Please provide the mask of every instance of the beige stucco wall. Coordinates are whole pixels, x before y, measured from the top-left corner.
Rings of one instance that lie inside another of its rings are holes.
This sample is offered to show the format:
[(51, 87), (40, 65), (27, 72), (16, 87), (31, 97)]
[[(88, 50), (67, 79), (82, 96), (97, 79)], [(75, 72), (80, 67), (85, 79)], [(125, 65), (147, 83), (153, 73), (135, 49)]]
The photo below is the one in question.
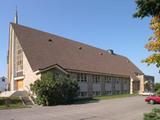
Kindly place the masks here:
[(32, 71), (31, 67), (27, 59), (25, 53), (23, 56), (23, 67), (24, 81), (24, 90), (28, 91), (29, 93), (30, 91), (30, 84), (33, 83), (38, 79), (40, 79), (41, 75), (40, 74), (36, 75), (35, 71), (34, 73), (33, 70)]
[(14, 46), (15, 41), (15, 37), (16, 37), (13, 29), (11, 25), (10, 26), (10, 31), (9, 35), (10, 33), (9, 38), (10, 36), (9, 40), (9, 44), (8, 48), (9, 46), (8, 50), (9, 54), (8, 52), (8, 78), (10, 85), (10, 90), (16, 90), (14, 88), (15, 84), (14, 79), (14, 50), (15, 44)]
[(133, 94), (133, 78), (130, 78), (130, 94)]
[(143, 93), (144, 91), (144, 75), (139, 75), (137, 76), (140, 81), (140, 85), (139, 94)]

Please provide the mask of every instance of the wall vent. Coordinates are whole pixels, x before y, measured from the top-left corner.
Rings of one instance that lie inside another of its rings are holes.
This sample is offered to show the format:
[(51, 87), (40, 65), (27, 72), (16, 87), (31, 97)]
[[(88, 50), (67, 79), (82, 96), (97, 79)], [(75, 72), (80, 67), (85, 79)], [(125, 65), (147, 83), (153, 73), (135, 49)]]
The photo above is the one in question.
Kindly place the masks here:
[(114, 51), (111, 49), (109, 49), (106, 51), (112, 55), (114, 54)]
[(48, 42), (52, 42), (54, 40), (50, 39), (49, 38)]

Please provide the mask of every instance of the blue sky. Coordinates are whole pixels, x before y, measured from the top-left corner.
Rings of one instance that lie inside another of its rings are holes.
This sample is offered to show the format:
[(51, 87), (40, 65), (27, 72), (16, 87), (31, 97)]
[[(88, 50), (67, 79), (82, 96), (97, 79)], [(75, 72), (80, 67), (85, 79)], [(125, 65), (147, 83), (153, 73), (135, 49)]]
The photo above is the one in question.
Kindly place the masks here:
[(9, 23), (13, 21), (16, 5), (18, 6), (19, 20), (19, 24), (31, 27), (55, 34), (78, 41), (104, 49), (112, 49), (118, 54), (123, 55), (127, 57), (135, 64), (146, 74), (155, 76), (157, 82), (160, 82), (160, 78), (159, 76), (158, 69), (153, 65), (148, 67), (146, 64), (141, 63), (141, 60), (145, 58), (151, 54), (143, 47), (147, 42), (149, 37), (152, 33), (149, 27), (150, 18), (146, 18), (142, 20), (133, 18), (132, 15), (135, 11), (136, 5), (133, 0), (1, 0), (0, 3), (0, 65), (0, 76), (7, 75), (7, 66), (6, 61), (9, 36)]

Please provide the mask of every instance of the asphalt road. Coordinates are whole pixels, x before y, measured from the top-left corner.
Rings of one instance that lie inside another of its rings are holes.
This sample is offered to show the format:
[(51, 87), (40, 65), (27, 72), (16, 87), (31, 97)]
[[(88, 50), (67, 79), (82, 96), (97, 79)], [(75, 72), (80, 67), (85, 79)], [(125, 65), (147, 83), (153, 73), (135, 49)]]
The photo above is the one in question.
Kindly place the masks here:
[(160, 107), (160, 105), (151, 105), (144, 102), (145, 97), (139, 96), (136, 96), (132, 97), (124, 98), (108, 100), (103, 100), (93, 103), (74, 105), (68, 105), (49, 107), (37, 107), (20, 109), (6, 110), (0, 110), (0, 120), (143, 120), (143, 113), (149, 112), (155, 107)]

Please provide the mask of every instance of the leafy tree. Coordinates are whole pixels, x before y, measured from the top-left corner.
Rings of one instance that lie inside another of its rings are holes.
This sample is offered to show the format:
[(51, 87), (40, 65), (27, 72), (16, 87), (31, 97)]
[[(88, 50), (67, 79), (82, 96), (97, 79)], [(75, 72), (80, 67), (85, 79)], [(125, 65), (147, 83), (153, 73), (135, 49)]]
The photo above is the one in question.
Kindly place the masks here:
[[(150, 37), (149, 41), (145, 46), (145, 48), (152, 52), (153, 54), (144, 60), (142, 61), (145, 62), (149, 65), (151, 64), (155, 64), (159, 69), (160, 65), (160, 0), (136, 0), (137, 8), (137, 10), (133, 16), (139, 18), (143, 19), (145, 17), (152, 17), (150, 24), (150, 28), (154, 31), (153, 35)], [(144, 120), (160, 120), (160, 109), (154, 108), (151, 113), (148, 113), (144, 114)], [(160, 89), (159, 88), (155, 88), (159, 90), (156, 90), (158, 94), (160, 93)]]
[(160, 0), (137, 0), (135, 1), (137, 5), (137, 10), (133, 16), (135, 17), (142, 18), (150, 16), (152, 16), (152, 17), (160, 15)]
[(144, 120), (160, 120), (160, 108), (156, 108), (152, 109), (153, 110), (149, 113), (145, 113), (144, 116)]
[(158, 67), (160, 67), (160, 0), (136, 0), (137, 8), (137, 10), (133, 16), (138, 18), (142, 18), (141, 19), (145, 17), (152, 17), (150, 25), (150, 27), (154, 32), (154, 34), (150, 37), (149, 41), (145, 46), (145, 48), (149, 51), (153, 52), (153, 54), (144, 60), (142, 61), (145, 62), (149, 65), (151, 64), (155, 64)]
[(71, 103), (78, 94), (77, 94), (79, 89), (78, 84), (77, 82), (66, 77), (62, 77), (56, 78), (53, 74), (53, 73), (49, 71), (44, 73), (43, 73), (40, 80), (35, 81), (35, 83), (30, 85), (31, 87), (32, 92), (36, 95), (36, 100), (38, 104), (47, 105), (47, 106), (61, 104), (66, 104)]

